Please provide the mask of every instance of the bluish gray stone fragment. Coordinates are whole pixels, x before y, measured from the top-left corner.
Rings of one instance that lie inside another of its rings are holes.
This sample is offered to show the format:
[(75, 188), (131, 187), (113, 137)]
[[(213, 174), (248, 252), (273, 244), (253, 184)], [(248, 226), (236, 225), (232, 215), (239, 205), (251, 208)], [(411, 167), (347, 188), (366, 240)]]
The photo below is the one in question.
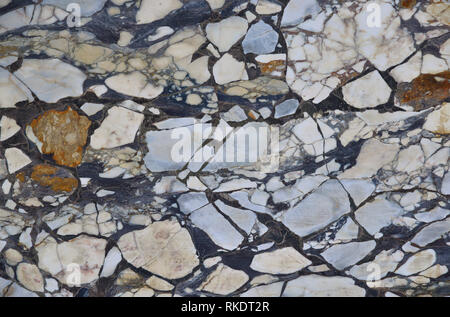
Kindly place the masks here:
[(277, 44), (279, 35), (271, 26), (262, 21), (260, 21), (255, 24), (251, 26), (248, 32), (242, 43), (243, 48), (245, 54), (249, 53), (260, 54), (266, 54), (271, 53), (274, 51)]
[(298, 100), (294, 99), (290, 99), (283, 102), (275, 107), (275, 113), (274, 118), (276, 119), (287, 116), (293, 114), (297, 111), (299, 104)]

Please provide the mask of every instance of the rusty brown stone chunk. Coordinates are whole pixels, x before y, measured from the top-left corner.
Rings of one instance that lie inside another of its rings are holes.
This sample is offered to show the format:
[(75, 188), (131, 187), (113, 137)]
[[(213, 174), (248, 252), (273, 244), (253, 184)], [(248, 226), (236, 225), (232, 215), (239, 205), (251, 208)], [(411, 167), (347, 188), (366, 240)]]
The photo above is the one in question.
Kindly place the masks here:
[(401, 8), (410, 9), (414, 7), (416, 3), (416, 0), (401, 0), (400, 2), (400, 6)]
[(59, 169), (53, 166), (44, 164), (33, 166), (33, 170), (31, 174), (31, 178), (42, 186), (49, 187), (55, 192), (71, 192), (79, 185), (76, 179), (72, 177), (64, 177), (56, 176), (58, 170)]
[(25, 181), (25, 173), (23, 172), (21, 172), (17, 174), (16, 177), (20, 182), (24, 183)]
[(87, 117), (78, 115), (79, 114), (69, 107), (66, 111), (49, 110), (31, 122), (31, 126), (36, 137), (43, 143), (41, 151), (45, 154), (53, 154), (53, 158), (57, 164), (73, 167), (77, 166), (81, 163), (83, 147), (86, 143), (88, 131), (91, 123)]
[(260, 67), (262, 73), (270, 73), (274, 71), (280, 71), (284, 70), (285, 62), (282, 60), (276, 60), (266, 63), (258, 63)]
[(406, 104), (412, 106), (417, 111), (434, 106), (449, 97), (450, 93), (450, 72), (446, 71), (438, 74), (423, 74), (416, 78), (410, 83), (398, 85), (397, 97), (401, 104)]

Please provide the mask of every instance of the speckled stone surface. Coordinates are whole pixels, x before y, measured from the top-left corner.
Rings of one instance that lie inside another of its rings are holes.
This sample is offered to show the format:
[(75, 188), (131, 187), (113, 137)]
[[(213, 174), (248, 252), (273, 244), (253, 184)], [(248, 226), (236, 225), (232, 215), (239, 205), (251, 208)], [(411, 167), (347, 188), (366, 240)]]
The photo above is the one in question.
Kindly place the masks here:
[(450, 137), (450, 4), (445, 1), (386, 0), (362, 1), (286, 0), (60, 0), (0, 0), (0, 297), (72, 297), (233, 296), (240, 297), (359, 296), (449, 296), (450, 239)]

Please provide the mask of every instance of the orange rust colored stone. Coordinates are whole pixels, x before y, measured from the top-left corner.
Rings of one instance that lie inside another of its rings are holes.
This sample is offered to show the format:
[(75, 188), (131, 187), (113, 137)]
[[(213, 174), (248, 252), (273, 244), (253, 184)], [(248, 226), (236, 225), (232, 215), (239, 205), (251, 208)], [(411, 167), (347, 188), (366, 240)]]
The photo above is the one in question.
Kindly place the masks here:
[(33, 166), (33, 170), (31, 174), (31, 178), (42, 186), (50, 187), (54, 192), (70, 192), (74, 190), (78, 185), (78, 181), (74, 178), (66, 178), (54, 176), (57, 171), (56, 167), (44, 164)]
[(81, 163), (82, 157), (83, 147), (86, 143), (88, 130), (92, 122), (86, 117), (78, 115), (79, 114), (69, 107), (64, 111), (50, 110), (33, 120), (30, 125), (35, 135), (42, 143), (42, 152), (45, 154), (53, 154), (53, 158), (56, 163), (70, 167), (76, 167)]
[(253, 112), (251, 111), (249, 111), (248, 114), (249, 117), (254, 120), (258, 120), (257, 119)]
[(414, 7), (416, 3), (416, 0), (401, 0), (400, 3), (400, 7), (403, 8), (410, 9)]
[[(400, 93), (399, 98), (402, 103), (413, 103), (416, 111), (423, 109), (423, 104), (419, 101), (425, 100), (432, 99), (438, 102), (445, 99), (449, 97), (450, 93), (450, 71), (446, 71), (438, 74), (423, 74), (416, 78), (412, 81), (410, 87), (404, 91)], [(440, 80), (435, 79), (440, 77)]]
[(276, 60), (266, 63), (258, 63), (260, 67), (262, 73), (270, 73), (274, 71), (279, 70), (279, 68), (285, 65), (285, 62), (282, 60)]
[(21, 172), (17, 174), (16, 177), (20, 182), (24, 183), (25, 181), (25, 173), (23, 172)]

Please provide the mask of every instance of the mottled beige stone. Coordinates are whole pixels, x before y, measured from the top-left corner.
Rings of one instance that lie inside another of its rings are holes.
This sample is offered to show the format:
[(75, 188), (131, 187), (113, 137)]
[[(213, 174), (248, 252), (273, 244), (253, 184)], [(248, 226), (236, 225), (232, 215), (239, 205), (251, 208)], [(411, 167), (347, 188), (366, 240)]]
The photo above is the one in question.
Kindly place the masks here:
[(124, 235), (118, 240), (118, 245), (125, 259), (131, 264), (136, 267), (141, 268), (166, 278), (171, 279), (181, 278), (192, 272), (192, 271), (199, 263), (195, 247), (187, 230), (181, 227), (177, 221), (170, 220), (150, 224), (146, 229), (130, 232)]
[(201, 290), (211, 293), (222, 295), (226, 295), (231, 293), (235, 291), (245, 284), (249, 279), (248, 275), (242, 271), (233, 269), (223, 264), (219, 264), (215, 271), (210, 274), (202, 284), (200, 287)]
[(39, 292), (44, 292), (44, 281), (41, 273), (36, 265), (27, 263), (20, 263), (17, 268), (16, 272), (18, 281), (29, 290)]

